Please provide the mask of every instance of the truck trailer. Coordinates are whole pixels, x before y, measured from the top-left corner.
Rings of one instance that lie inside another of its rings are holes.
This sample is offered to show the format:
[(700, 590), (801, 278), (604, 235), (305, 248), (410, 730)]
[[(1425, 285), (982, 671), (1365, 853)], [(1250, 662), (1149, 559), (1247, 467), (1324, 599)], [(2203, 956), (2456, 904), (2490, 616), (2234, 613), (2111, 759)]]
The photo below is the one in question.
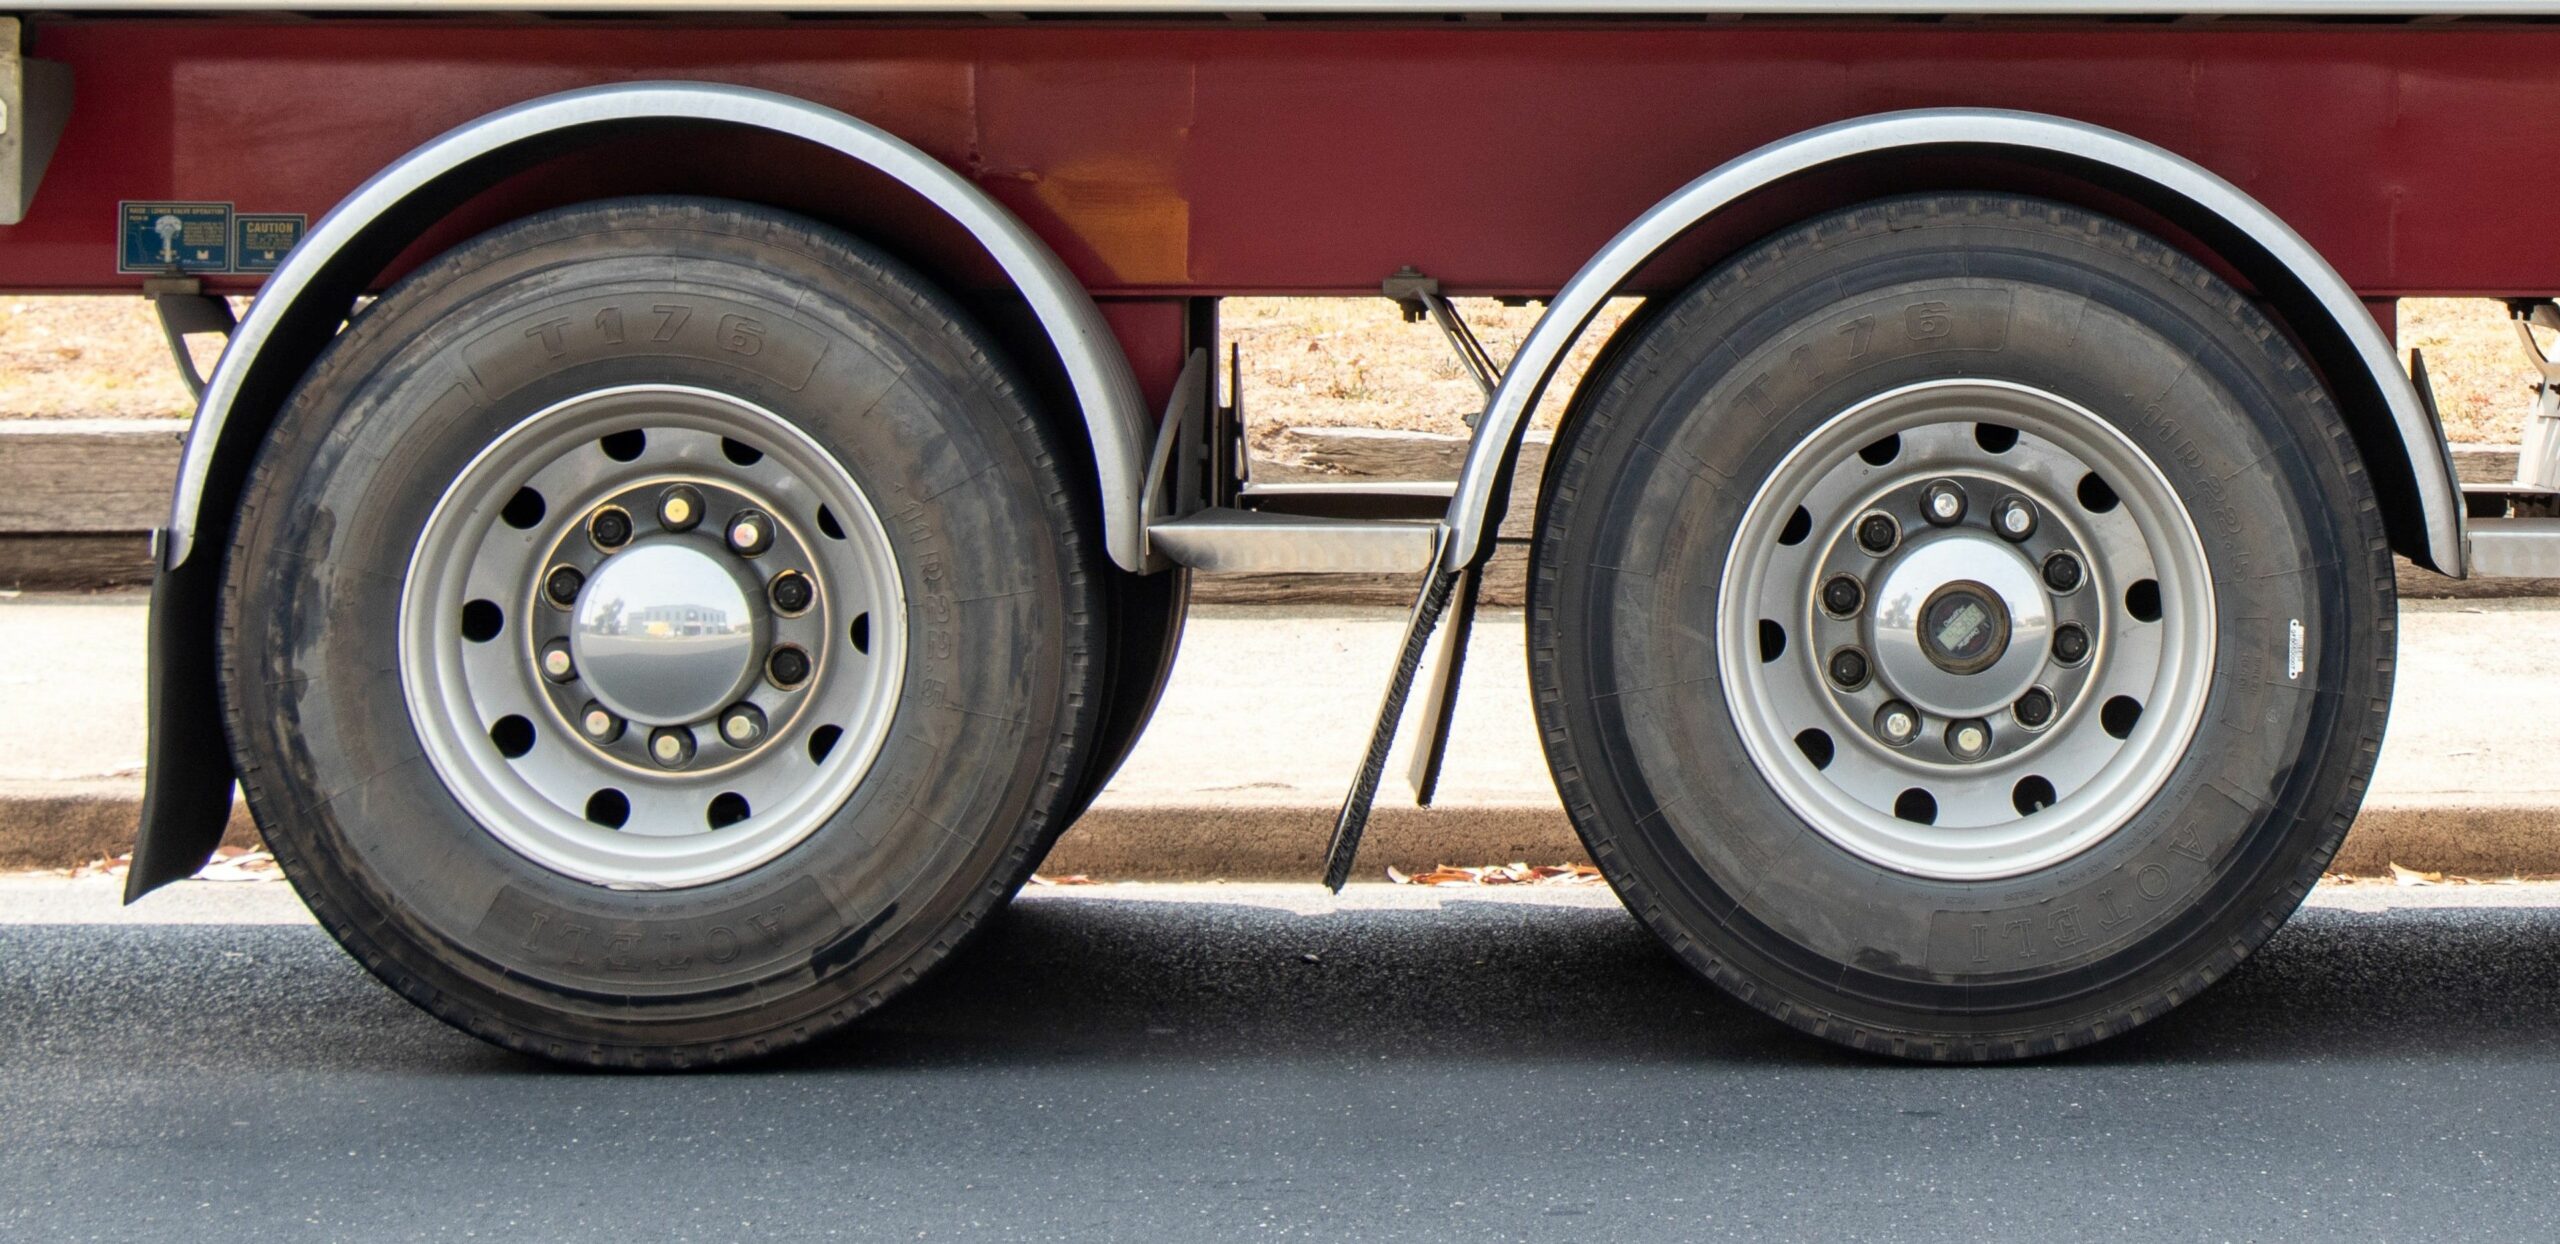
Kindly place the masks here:
[[(1343, 885), (1407, 718), (1419, 795), (1437, 783), (1488, 558), (1525, 544), (1531, 697), (1558, 795), (1607, 882), (1681, 960), (1755, 1009), (1829, 1042), (1916, 1061), (2016, 1060), (2088, 1044), (2158, 1017), (2226, 975), (2288, 919), (2357, 815), (2394, 694), (2395, 556), (2447, 577), (2560, 577), (2560, 369), (2533, 330), (2560, 327), (2560, 235), (2541, 214), (2560, 99), (2560, 0), (119, 0), (64, 0), (0, 19), (0, 290), (150, 298), (198, 403), (153, 565), (147, 787), (127, 900), (197, 871), (219, 844), (237, 791), (318, 922), (386, 986), (484, 1040), (571, 1064), (684, 1069), (771, 1054), (860, 1019), (943, 961), (1007, 902), (1132, 748), (1175, 662), (1194, 571), (1396, 576), (1412, 610), (1363, 763), (1346, 784), (1322, 880)], [(1258, 481), (1219, 300), (1271, 295), (1388, 297), (1445, 337), (1484, 398), (1455, 479), (1395, 484)], [(2504, 299), (2542, 383), (2512, 482), (2459, 482), (2420, 356), (2394, 346), (2398, 298)], [(1510, 358), (1484, 348), (1454, 298), (1544, 307)], [(1516, 471), (1530, 419), (1560, 419), (1541, 479)], [(1500, 529), (1513, 490), (1536, 488), (1533, 530)], [(208, 375), (185, 344), (227, 337)]]

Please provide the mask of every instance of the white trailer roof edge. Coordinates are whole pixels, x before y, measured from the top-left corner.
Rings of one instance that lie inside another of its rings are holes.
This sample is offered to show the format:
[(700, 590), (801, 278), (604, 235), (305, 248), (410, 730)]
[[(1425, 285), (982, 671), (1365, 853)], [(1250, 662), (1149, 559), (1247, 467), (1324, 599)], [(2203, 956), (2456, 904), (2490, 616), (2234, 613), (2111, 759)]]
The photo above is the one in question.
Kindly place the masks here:
[(2306, 18), (2507, 18), (2560, 16), (2560, 0), (2246, 0), (2230, 3), (2159, 0), (1244, 0), (1014, 0), (1010, 3), (958, 0), (255, 0), (53, 0), (20, 10), (47, 13), (344, 12), (414, 14), (486, 12), (668, 13), (755, 12), (802, 14), (1048, 14), (1227, 16), (1237, 14), (1327, 15), (1776, 16), (1784, 17), (1949, 16), (2106, 17), (2110, 16)]

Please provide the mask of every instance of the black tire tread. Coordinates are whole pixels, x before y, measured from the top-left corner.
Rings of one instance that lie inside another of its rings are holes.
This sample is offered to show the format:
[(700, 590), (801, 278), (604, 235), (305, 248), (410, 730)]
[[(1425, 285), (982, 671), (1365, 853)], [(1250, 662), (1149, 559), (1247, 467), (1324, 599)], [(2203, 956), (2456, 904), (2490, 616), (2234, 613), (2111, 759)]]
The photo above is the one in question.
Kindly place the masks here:
[[(1587, 849), (1628, 908), (1690, 967), (1726, 991), (1800, 1031), (1864, 1052), (1921, 1062), (1978, 1063), (2042, 1056), (2091, 1044), (2139, 1025), (2195, 995), (2230, 973), (2300, 906), (2342, 843), (2368, 787), (2383, 736), (2394, 669), (2393, 645), (2382, 644), (2372, 670), (2381, 693), (2368, 699), (2354, 726), (2354, 761), (2345, 796), (2326, 809), (2311, 836), (2294, 869), (2266, 896), (2238, 936), (2176, 978), (2080, 1023), (1955, 1039), (1875, 1028), (1800, 998), (1763, 995), (1765, 986), (1708, 948), (1665, 909), (1604, 820), (1566, 724), (1562, 691), (1551, 672), (1558, 664), (1555, 550), (1558, 534), (1572, 523), (1579, 473), (1592, 459), (1591, 438), (1606, 430), (1611, 403), (1575, 397), (1575, 413), (1558, 432), (1536, 520), (1528, 602), (1533, 708), (1563, 803)], [(2393, 630), (2396, 593), (2392, 557), (2372, 483), (2352, 435), (2321, 382), (2277, 327), (2250, 300), (2188, 256), (2129, 226), (2056, 203), (2007, 196), (1949, 194), (1864, 205), (1780, 235), (1712, 273), (1653, 321), (1600, 381), (1598, 392), (1621, 392), (1713, 305), (1763, 282), (1785, 282), (1791, 264), (1876, 233), (1919, 225), (1958, 226), (2005, 220), (2080, 231), (2087, 243), (2176, 281), (2210, 304), (2242, 338), (2255, 344), (2301, 400), (2328, 412), (2317, 448), (2331, 455), (2349, 490), (2331, 503), (2347, 507), (2359, 535), (2381, 626)]]
[[(1031, 814), (1012, 836), (999, 869), (980, 885), (951, 923), (962, 935), (936, 937), (903, 964), (893, 986), (879, 986), (824, 1013), (738, 1039), (680, 1044), (568, 1044), (435, 989), (408, 974), (321, 886), (297, 886), (319, 924), (372, 974), (444, 1022), (499, 1046), (557, 1062), (636, 1071), (678, 1071), (761, 1058), (810, 1041), (868, 1014), (948, 960), (1026, 883), (1072, 808), (1100, 716), (1101, 696), (1085, 692), (1070, 699), (1073, 717), (1050, 746)], [(778, 212), (719, 200), (648, 198), (562, 208), (505, 225), (416, 270), (363, 310), (365, 315), (392, 301), (424, 298), (469, 274), (471, 248), (601, 207), (620, 226), (666, 229), (671, 209), (696, 226), (711, 226), (713, 217), (756, 220), (764, 230), (760, 240), (792, 247), (841, 271), (845, 278), (895, 290), (912, 311), (948, 322), (970, 373), (992, 391), (1012, 396), (1004, 407), (1022, 412), (1007, 430), (1023, 444), (1042, 483), (1042, 502), (1061, 526), (1061, 566), (1072, 588), (1064, 605), (1069, 685), (1092, 688), (1106, 647), (1099, 607), (1099, 536), (1091, 528), (1091, 502), (1074, 487), (1057, 429), (1037, 415), (1029, 390), (957, 304), (904, 267), (861, 249), (826, 226)], [(330, 421), (292, 414), (303, 393), (324, 390), (345, 372), (371, 361), (349, 344), (359, 339), (351, 323), (306, 374), (253, 462), (233, 527), (220, 606), (219, 657), (226, 731), (242, 792), (258, 825), (271, 825), (297, 812), (251, 751), (238, 743), (249, 733), (231, 677), (240, 650), (246, 549), (261, 528), (260, 515), (277, 500), (279, 465), (292, 460), (300, 438), (328, 436)], [(289, 877), (311, 871), (291, 835), (268, 835), (265, 842)], [(858, 254), (872, 262), (849, 267), (842, 258)]]

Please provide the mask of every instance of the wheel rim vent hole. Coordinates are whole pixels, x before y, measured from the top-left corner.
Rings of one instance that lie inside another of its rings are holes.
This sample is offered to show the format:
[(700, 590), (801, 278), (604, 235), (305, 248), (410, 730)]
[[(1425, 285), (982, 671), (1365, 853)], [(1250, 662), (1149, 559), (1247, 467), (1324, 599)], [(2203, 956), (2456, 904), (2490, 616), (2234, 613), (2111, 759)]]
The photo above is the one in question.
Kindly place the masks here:
[(620, 791), (610, 787), (595, 791), (587, 802), (584, 815), (588, 821), (606, 828), (618, 829), (627, 823), (630, 813), (629, 799)]
[(539, 524), (547, 512), (547, 502), (541, 493), (529, 487), (518, 489), (501, 512), (501, 517), (510, 527), (520, 530), (529, 530)]
[(823, 763), (840, 740), (843, 732), (841, 727), (829, 724), (817, 728), (811, 735), (807, 744), (808, 753), (813, 763)]
[(749, 803), (743, 796), (735, 792), (724, 792), (713, 799), (708, 806), (705, 816), (709, 827), (714, 830), (722, 829), (748, 819), (751, 814)]
[(1827, 769), (1835, 755), (1835, 744), (1827, 732), (1817, 728), (1810, 728), (1796, 734), (1794, 741), (1799, 749), (1817, 770)]
[(1792, 546), (1800, 544), (1810, 535), (1813, 521), (1810, 512), (1800, 505), (1793, 512), (1778, 537), (1781, 546)]
[(763, 452), (742, 442), (729, 438), (723, 438), (721, 444), (723, 455), (729, 462), (742, 467), (753, 466), (764, 457)]
[(2159, 582), (2153, 579), (2142, 579), (2128, 586), (2124, 599), (2127, 610), (2137, 620), (2148, 623), (2159, 621), (2162, 615), (2162, 602)]
[(2016, 429), (1998, 423), (1977, 423), (1975, 427), (1975, 438), (1979, 447), (1987, 452), (1995, 454), (2006, 453), (2017, 444), (2020, 434)]
[(536, 739), (535, 728), (529, 719), (520, 715), (509, 715), (501, 718), (490, 727), (489, 735), (492, 742), (502, 755), (511, 760), (523, 757), (532, 750)]
[(2031, 815), (2053, 805), (2057, 800), (2057, 793), (2049, 780), (2039, 775), (2030, 775), (2019, 780), (2013, 788), (2013, 805), (2021, 816)]
[(1872, 466), (1884, 466), (1898, 457), (1901, 448), (1898, 435), (1888, 435), (1858, 450), (1860, 458)]
[(2116, 509), (2120, 502), (2118, 495), (2106, 481), (2093, 472), (2083, 476), (2077, 487), (2077, 496), (2082, 507), (2092, 513), (2106, 513)]
[(1935, 799), (1928, 791), (1917, 787), (1904, 790), (1897, 798), (1894, 807), (1894, 814), (1899, 819), (1924, 825), (1933, 824), (1938, 811)]
[(867, 656), (870, 646), (870, 618), (867, 612), (857, 615), (852, 621), (849, 630), (849, 638), (857, 652)]
[(816, 511), (816, 522), (823, 535), (832, 540), (842, 540), (846, 538), (844, 530), (830, 508), (822, 505)]
[(646, 432), (636, 429), (606, 435), (598, 441), (604, 453), (615, 461), (628, 462), (635, 460), (646, 450)]
[(495, 602), (484, 599), (474, 599), (463, 606), (461, 616), (461, 631), (466, 640), (476, 643), (486, 643), (498, 637), (504, 626), (504, 612)]
[(2118, 695), (2107, 700), (2101, 708), (2100, 719), (2102, 726), (2109, 735), (2120, 740), (2128, 738), (2138, 723), (2143, 711), (2142, 703), (2129, 696)]
[(1761, 659), (1764, 664), (1776, 661), (1783, 655), (1787, 645), (1787, 637), (1784, 628), (1774, 620), (1763, 619), (1759, 623), (1759, 640)]

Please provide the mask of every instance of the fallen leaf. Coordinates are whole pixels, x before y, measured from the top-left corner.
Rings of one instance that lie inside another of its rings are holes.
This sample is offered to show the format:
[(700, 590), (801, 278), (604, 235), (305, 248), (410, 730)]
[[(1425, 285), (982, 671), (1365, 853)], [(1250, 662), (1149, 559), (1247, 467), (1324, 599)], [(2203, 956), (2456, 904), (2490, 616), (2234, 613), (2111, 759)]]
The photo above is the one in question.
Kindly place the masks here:
[(254, 882), (280, 880), (282, 875), (272, 855), (263, 849), (255, 850), (227, 847), (218, 849), (216, 858), (196, 875), (195, 880), (222, 882)]
[(2388, 865), (2395, 884), (2404, 887), (2410, 887), (2439, 884), (2444, 881), (2444, 874), (2440, 872), (2423, 872), (2403, 867), (2395, 862)]
[(1476, 867), (1442, 865), (1424, 873), (1408, 875), (1390, 867), (1388, 877), (1397, 884), (1432, 885), (1581, 885), (1597, 883), (1604, 879), (1597, 868), (1587, 864), (1574, 863), (1532, 866), (1520, 861), (1508, 865)]
[(1442, 865), (1412, 878), (1413, 883), (1426, 886), (1475, 884), (1479, 878), (1474, 870)]

